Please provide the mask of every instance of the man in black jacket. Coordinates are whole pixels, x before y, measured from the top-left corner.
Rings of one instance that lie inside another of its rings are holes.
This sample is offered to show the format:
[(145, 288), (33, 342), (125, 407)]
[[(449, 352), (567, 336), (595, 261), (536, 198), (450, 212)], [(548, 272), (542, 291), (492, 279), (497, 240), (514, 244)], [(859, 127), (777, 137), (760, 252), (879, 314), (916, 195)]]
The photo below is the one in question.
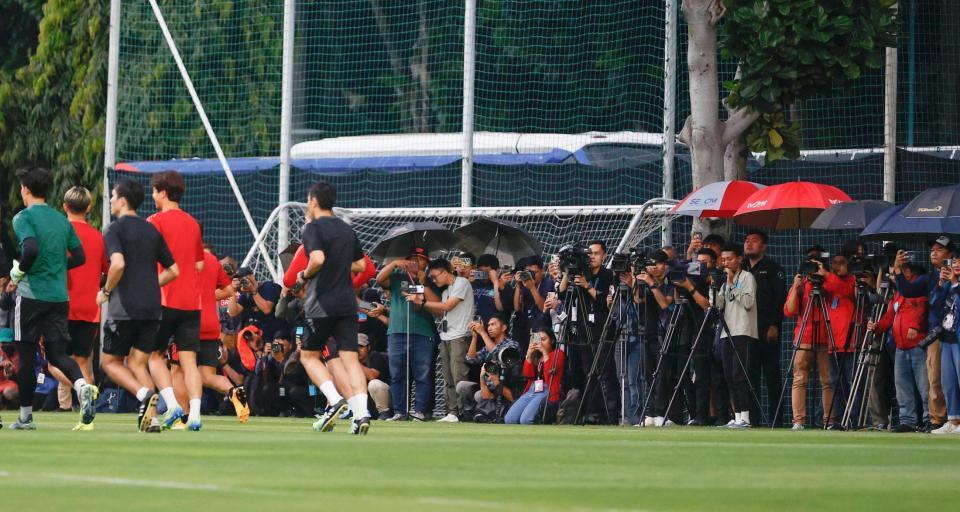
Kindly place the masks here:
[[(760, 393), (761, 374), (766, 385), (767, 395), (767, 420), (772, 422), (774, 426), (781, 426), (780, 418), (772, 418), (773, 409), (778, 401), (781, 388), (780, 360), (781, 356), (780, 335), (786, 291), (785, 275), (781, 266), (766, 255), (768, 238), (766, 233), (760, 230), (750, 230), (744, 240), (745, 269), (753, 274), (757, 284), (758, 325), (759, 343), (754, 344), (749, 365), (748, 376), (754, 388)], [(751, 417), (761, 419), (760, 410), (753, 410)], [(752, 409), (758, 407), (753, 404)]]

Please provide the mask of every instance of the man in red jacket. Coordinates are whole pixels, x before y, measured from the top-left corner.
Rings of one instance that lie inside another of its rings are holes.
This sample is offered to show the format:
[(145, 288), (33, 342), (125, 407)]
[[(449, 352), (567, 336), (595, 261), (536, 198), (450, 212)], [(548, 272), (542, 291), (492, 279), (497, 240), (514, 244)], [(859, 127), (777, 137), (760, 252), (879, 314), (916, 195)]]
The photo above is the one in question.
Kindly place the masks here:
[[(894, 296), (884, 316), (877, 322), (868, 322), (868, 328), (879, 334), (891, 329), (896, 347), (895, 363), (894, 370), (897, 402), (899, 406), (900, 425), (893, 430), (896, 432), (915, 432), (919, 426), (929, 418), (928, 401), (928, 384), (926, 359), (926, 349), (918, 346), (919, 342), (926, 336), (927, 325), (927, 296), (906, 298), (898, 291)], [(911, 264), (903, 266), (903, 278), (913, 283), (924, 270)], [(920, 394), (920, 404), (914, 397)], [(919, 414), (922, 409), (922, 418)]]

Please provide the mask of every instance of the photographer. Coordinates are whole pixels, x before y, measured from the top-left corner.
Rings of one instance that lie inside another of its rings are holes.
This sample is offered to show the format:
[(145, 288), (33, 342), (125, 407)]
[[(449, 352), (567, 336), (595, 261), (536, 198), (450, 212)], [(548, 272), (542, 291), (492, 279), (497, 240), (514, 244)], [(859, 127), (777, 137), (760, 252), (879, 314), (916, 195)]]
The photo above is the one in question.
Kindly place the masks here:
[(541, 328), (535, 334), (540, 338), (530, 343), (523, 366), (523, 375), (527, 380), (523, 395), (519, 397), (508, 411), (504, 419), (504, 423), (532, 425), (540, 422), (543, 407), (547, 407), (546, 424), (552, 423), (555, 417), (560, 395), (560, 386), (563, 376), (565, 356), (563, 351), (556, 349), (556, 337), (551, 329)]
[(284, 413), (289, 412), (289, 408), (283, 406), (286, 396), (286, 390), (281, 384), (284, 366), (293, 350), (289, 334), (285, 331), (277, 331), (272, 342), (264, 344), (262, 355), (258, 360), (255, 367), (255, 373), (258, 377), (257, 387), (253, 391), (253, 413), (259, 416), (277, 416)]
[(751, 399), (748, 381), (745, 369), (749, 367), (750, 345), (757, 342), (756, 281), (752, 274), (743, 270), (741, 248), (728, 244), (721, 253), (721, 260), (727, 278), (718, 291), (716, 299), (717, 307), (723, 310), (723, 318), (729, 330), (721, 333), (721, 353), (723, 369), (732, 397), (734, 408), (734, 418), (726, 426), (730, 428), (748, 428), (752, 427), (750, 416)]
[(390, 380), (389, 363), (387, 356), (380, 352), (372, 350), (368, 337), (360, 333), (358, 337), (358, 356), (367, 381), (368, 396), (373, 404), (367, 406), (371, 410), (377, 410), (379, 420), (385, 420), (390, 418), (389, 410), (391, 405), (389, 384)]
[[(807, 386), (812, 365), (816, 364), (821, 386), (824, 425), (833, 426), (842, 412), (831, 406), (835, 392), (834, 371), (830, 355), (830, 333), (838, 345), (845, 340), (852, 316), (855, 279), (847, 273), (847, 259), (843, 256), (837, 256), (832, 263), (834, 269), (841, 273), (828, 272), (819, 258), (825, 251), (811, 251), (807, 254), (814, 253), (818, 256), (807, 261), (795, 277), (783, 309), (785, 316), (789, 318), (798, 318), (794, 336), (794, 344), (802, 328), (803, 332), (793, 364), (792, 403), (793, 413), (792, 420), (792, 430), (803, 430), (805, 425)], [(822, 296), (827, 306), (832, 332), (828, 333), (827, 323), (816, 304), (812, 304), (806, 327), (800, 321), (815, 285), (822, 289)], [(842, 340), (836, 336), (842, 333)]]
[(513, 300), (514, 308), (523, 318), (524, 329), (520, 332), (515, 329), (514, 334), (525, 351), (529, 344), (531, 332), (542, 326), (549, 324), (549, 315), (544, 314), (544, 303), (548, 292), (554, 291), (554, 281), (544, 275), (544, 269), (543, 260), (539, 257), (530, 257), (521, 260), (523, 269), (516, 272), (514, 276), (514, 295)]
[[(842, 253), (831, 258), (831, 275), (837, 279), (831, 278), (831, 287), (832, 297), (827, 304), (828, 314), (837, 351), (834, 358), (830, 359), (831, 378), (836, 388), (833, 405), (833, 414), (841, 416), (846, 407), (847, 399), (851, 391), (856, 364), (854, 351), (857, 341), (852, 338), (856, 296), (857, 279), (850, 271), (850, 261), (854, 254)], [(859, 426), (855, 421), (851, 424), (855, 429)]]
[(957, 322), (960, 317), (960, 260), (953, 259), (950, 266), (945, 265), (940, 268), (940, 278), (932, 296), (930, 307), (931, 311), (930, 316), (937, 316), (942, 319), (940, 325), (931, 327), (940, 329), (941, 366), (942, 384), (948, 411), (947, 421), (942, 427), (932, 430), (933, 434), (959, 433), (960, 427), (960, 344), (958, 338)]
[[(925, 348), (918, 346), (927, 333), (927, 296), (907, 298), (898, 289), (884, 315), (878, 322), (868, 322), (868, 328), (880, 335), (891, 329), (896, 347), (894, 369), (900, 424), (893, 430), (898, 433), (915, 432), (929, 419), (928, 400), (927, 354)], [(915, 284), (925, 269), (914, 263), (904, 262), (900, 265), (899, 274), (905, 282)], [(916, 396), (921, 397), (918, 404)]]
[(469, 282), (466, 278), (454, 275), (450, 262), (442, 259), (435, 259), (428, 264), (429, 279), (443, 290), (440, 301), (430, 301), (418, 294), (408, 294), (406, 300), (439, 318), (438, 327), (440, 342), (440, 357), (445, 385), (445, 396), (446, 416), (438, 421), (447, 422), (457, 422), (459, 417), (456, 388), (457, 383), (467, 379), (466, 355), (471, 336), (469, 328), (474, 314), (474, 296)]
[[(916, 280), (911, 282), (904, 278), (902, 270), (903, 266), (911, 260), (908, 251), (898, 251), (894, 267), (895, 282), (898, 291), (907, 298), (927, 297), (928, 301), (932, 300), (932, 296), (939, 283), (940, 271), (947, 259), (952, 258), (954, 252), (954, 244), (948, 236), (940, 236), (930, 244), (929, 260), (931, 265), (931, 271), (919, 274)], [(934, 429), (939, 428), (946, 420), (946, 404), (941, 384), (941, 353), (939, 343), (935, 337), (929, 346), (931, 350), (927, 350), (927, 374), (929, 382), (929, 398), (930, 426)], [(941, 324), (942, 319), (938, 308), (930, 308), (927, 320), (929, 326), (936, 326)]]
[[(661, 349), (668, 327), (674, 300), (673, 286), (666, 280), (668, 255), (660, 250), (655, 250), (642, 262), (643, 266), (637, 278), (643, 284), (638, 287), (635, 299), (641, 306), (642, 321), (644, 328), (644, 354), (646, 382), (651, 382), (655, 368), (661, 356)], [(646, 415), (643, 419), (643, 426), (666, 426), (667, 407), (672, 390), (673, 377), (668, 359), (663, 362), (653, 394), (653, 405), (645, 410)], [(672, 357), (669, 353), (662, 357)]]
[[(591, 370), (596, 351), (600, 348), (600, 338), (608, 315), (607, 296), (615, 281), (613, 271), (602, 266), (607, 256), (605, 244), (601, 241), (592, 241), (587, 244), (588, 256), (587, 268), (572, 269), (568, 267), (563, 273), (558, 289), (559, 295), (563, 296), (571, 285), (579, 287), (583, 292), (579, 295), (584, 299), (576, 315), (582, 315), (592, 336), (592, 345), (588, 345), (586, 339), (571, 339), (570, 352), (572, 373), (571, 378), (571, 386), (582, 390)], [(619, 411), (617, 400), (619, 393), (613, 390), (619, 389), (613, 367), (606, 365), (605, 373), (596, 377), (608, 401), (607, 410)], [(586, 403), (583, 409), (588, 416), (599, 412), (601, 403), (585, 396)]]
[[(502, 416), (506, 404), (512, 403), (519, 394), (514, 392), (519, 389), (519, 346), (517, 342), (507, 337), (508, 319), (502, 314), (498, 313), (492, 317), (485, 328), (479, 321), (470, 324), (472, 336), (466, 359), (467, 363), (481, 366), (479, 389), (477, 383), (466, 381), (459, 382), (456, 387), (460, 401), (460, 409), (466, 417), (478, 422), (497, 422)], [(481, 342), (483, 348), (477, 349)]]
[(276, 317), (274, 309), (281, 296), (282, 289), (280, 285), (269, 281), (262, 283), (258, 283), (252, 271), (244, 267), (234, 273), (232, 281), (232, 287), (239, 292), (228, 299), (228, 314), (232, 317), (241, 317), (241, 326), (256, 325), (262, 330), (265, 339), (272, 339), (277, 331), (289, 329), (289, 325), (283, 320)]
[[(744, 240), (745, 269), (753, 275), (757, 283), (757, 312), (759, 341), (753, 347), (754, 351), (750, 356), (749, 378), (755, 389), (761, 389), (761, 375), (766, 384), (767, 396), (767, 417), (776, 428), (782, 425), (780, 418), (773, 418), (773, 409), (778, 401), (781, 388), (781, 373), (780, 366), (781, 352), (780, 335), (786, 291), (785, 273), (781, 266), (767, 255), (768, 239), (766, 232), (755, 229), (749, 231)], [(755, 418), (760, 418), (760, 411), (753, 404), (751, 410)]]
[(426, 249), (420, 246), (412, 246), (408, 258), (395, 260), (383, 266), (376, 278), (381, 288), (390, 292), (390, 313), (387, 334), (391, 381), (391, 395), (394, 414), (390, 421), (408, 420), (408, 405), (407, 401), (409, 386), (407, 375), (411, 375), (415, 382), (414, 410), (409, 416), (419, 421), (424, 421), (433, 384), (430, 380), (430, 370), (434, 355), (434, 324), (432, 315), (420, 305), (415, 304), (407, 300), (410, 289), (420, 287), (424, 301), (436, 301), (440, 298), (429, 285), (425, 272), (429, 260)]
[[(716, 265), (716, 254), (710, 249), (703, 248), (697, 251), (695, 264), (698, 271), (696, 275), (687, 275), (683, 280), (673, 281), (677, 296), (686, 298), (692, 306), (693, 315), (686, 317), (685, 324), (681, 330), (680, 345), (683, 349), (677, 361), (677, 372), (681, 371), (705, 317), (705, 312), (710, 306), (709, 296), (712, 279), (711, 273)], [(698, 341), (687, 374), (680, 376), (690, 418), (687, 424), (691, 426), (707, 426), (710, 412), (711, 354), (714, 331), (712, 323), (703, 330), (702, 338)]]
[(497, 312), (509, 312), (507, 306), (512, 312), (512, 290), (504, 292), (507, 282), (501, 282), (506, 280), (502, 279), (499, 270), (500, 266), (498, 258), (491, 254), (485, 254), (480, 256), (477, 262), (477, 270), (473, 271), (468, 277), (473, 289), (474, 296), (475, 312), (485, 323)]
[[(613, 326), (618, 322), (625, 322), (626, 328), (622, 330), (614, 353), (617, 373), (625, 380), (621, 391), (624, 409), (624, 416), (620, 422), (625, 425), (637, 425), (640, 421), (641, 394), (640, 381), (643, 327), (640, 321), (640, 315), (637, 307), (638, 301), (637, 295), (631, 292), (629, 307), (622, 308), (626, 311), (626, 319), (619, 318), (620, 311), (611, 309), (610, 314), (615, 316)], [(635, 284), (636, 267), (632, 264), (628, 272), (619, 273), (619, 284), (633, 290)], [(613, 304), (614, 294), (608, 294), (607, 299), (608, 309)]]

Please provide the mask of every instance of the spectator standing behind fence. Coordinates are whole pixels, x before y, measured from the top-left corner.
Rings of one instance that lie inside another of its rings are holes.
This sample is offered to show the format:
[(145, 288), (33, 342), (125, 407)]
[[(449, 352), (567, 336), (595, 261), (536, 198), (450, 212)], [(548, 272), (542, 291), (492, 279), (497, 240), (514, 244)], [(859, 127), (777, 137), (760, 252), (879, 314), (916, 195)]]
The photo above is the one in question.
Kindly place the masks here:
[[(903, 278), (901, 269), (909, 260), (907, 251), (899, 251), (895, 263), (894, 271), (898, 291), (906, 298), (927, 297), (929, 301), (938, 284), (940, 277), (940, 270), (944, 265), (944, 261), (952, 256), (954, 252), (954, 244), (948, 236), (940, 236), (930, 246), (929, 260), (931, 264), (931, 270), (927, 273), (919, 273), (916, 280), (911, 282)], [(939, 341), (935, 338), (926, 354), (927, 359), (926, 363), (928, 380), (930, 424), (931, 429), (939, 428), (946, 420), (946, 404), (941, 385), (941, 354)], [(933, 326), (940, 325), (941, 321), (940, 312), (937, 308), (931, 308), (928, 314), (927, 325)]]
[(465, 278), (454, 274), (450, 262), (442, 259), (435, 259), (428, 264), (428, 274), (431, 281), (443, 290), (439, 301), (428, 301), (420, 294), (407, 294), (407, 300), (417, 307), (427, 311), (437, 317), (440, 342), (440, 356), (445, 384), (445, 399), (446, 415), (438, 421), (445, 422), (457, 422), (460, 411), (457, 402), (456, 386), (458, 382), (466, 380), (468, 375), (466, 356), (471, 336), (469, 328), (474, 315), (474, 294), (469, 281)]
[(758, 333), (757, 329), (756, 280), (752, 274), (743, 270), (741, 248), (729, 244), (723, 249), (721, 256), (726, 274), (726, 280), (721, 287), (716, 298), (717, 306), (723, 310), (723, 318), (730, 331), (721, 333), (721, 352), (724, 374), (731, 393), (734, 407), (734, 418), (726, 425), (730, 428), (748, 428), (752, 426), (750, 417), (751, 397), (749, 383), (745, 370), (750, 364), (750, 344), (757, 342)]
[(377, 276), (377, 280), (381, 287), (390, 292), (390, 315), (388, 329), (388, 355), (390, 363), (391, 387), (394, 414), (390, 421), (408, 420), (408, 396), (409, 383), (406, 375), (411, 374), (415, 383), (414, 410), (409, 416), (420, 421), (425, 420), (431, 386), (430, 377), (430, 366), (433, 359), (433, 344), (434, 326), (432, 315), (420, 306), (407, 301), (405, 294), (410, 287), (423, 286), (422, 293), (427, 300), (436, 301), (440, 297), (430, 288), (425, 272), (428, 261), (427, 252), (424, 247), (414, 246), (410, 251), (408, 258), (395, 260), (382, 268)]
[(556, 348), (556, 336), (550, 328), (541, 328), (534, 333), (539, 338), (530, 344), (523, 365), (522, 374), (527, 380), (523, 394), (518, 398), (507, 412), (503, 422), (510, 424), (522, 424), (529, 425), (541, 423), (541, 418), (546, 417), (544, 423), (549, 424), (555, 420), (560, 393), (560, 387), (564, 369), (565, 355), (563, 351)]
[[(897, 402), (899, 407), (899, 425), (893, 430), (900, 433), (914, 432), (929, 420), (928, 399), (929, 382), (927, 377), (926, 350), (918, 345), (926, 335), (927, 309), (927, 296), (907, 298), (903, 296), (898, 288), (884, 315), (878, 322), (868, 322), (868, 329), (873, 330), (879, 335), (891, 329), (896, 347), (894, 370)], [(904, 262), (900, 264), (897, 280), (915, 285), (924, 269), (913, 263)], [(919, 395), (920, 403), (916, 402)]]
[[(767, 408), (766, 416), (776, 428), (782, 425), (780, 417), (774, 417), (773, 410), (779, 400), (779, 395), (782, 386), (781, 381), (780, 359), (782, 351), (780, 338), (783, 315), (783, 306), (786, 296), (786, 283), (784, 271), (781, 266), (767, 255), (768, 239), (766, 232), (759, 230), (750, 230), (744, 240), (745, 269), (753, 275), (757, 284), (757, 301), (758, 343), (754, 344), (748, 371), (751, 383), (758, 392), (761, 388), (761, 375), (766, 385)], [(755, 420), (761, 417), (757, 405), (751, 404), (751, 411)]]

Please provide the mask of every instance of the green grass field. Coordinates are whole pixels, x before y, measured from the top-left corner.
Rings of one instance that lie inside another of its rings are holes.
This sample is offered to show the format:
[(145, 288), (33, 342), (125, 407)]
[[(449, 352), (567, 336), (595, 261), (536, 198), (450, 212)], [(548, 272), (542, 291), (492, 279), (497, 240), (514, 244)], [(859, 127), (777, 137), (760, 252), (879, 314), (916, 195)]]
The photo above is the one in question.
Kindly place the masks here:
[(207, 417), (200, 433), (176, 431), (153, 436), (132, 431), (132, 415), (101, 415), (93, 432), (71, 432), (74, 414), (37, 414), (38, 432), (0, 431), (0, 509), (51, 511), (200, 510), (204, 512), (250, 510), (281, 512), (289, 510), (559, 510), (936, 510), (957, 503), (960, 435), (941, 437), (918, 434), (766, 431), (735, 431), (713, 428), (659, 429), (572, 427), (529, 427), (494, 425), (375, 422), (368, 437), (351, 437), (344, 422), (332, 434), (313, 433), (308, 419), (253, 419), (245, 426), (230, 418)]

